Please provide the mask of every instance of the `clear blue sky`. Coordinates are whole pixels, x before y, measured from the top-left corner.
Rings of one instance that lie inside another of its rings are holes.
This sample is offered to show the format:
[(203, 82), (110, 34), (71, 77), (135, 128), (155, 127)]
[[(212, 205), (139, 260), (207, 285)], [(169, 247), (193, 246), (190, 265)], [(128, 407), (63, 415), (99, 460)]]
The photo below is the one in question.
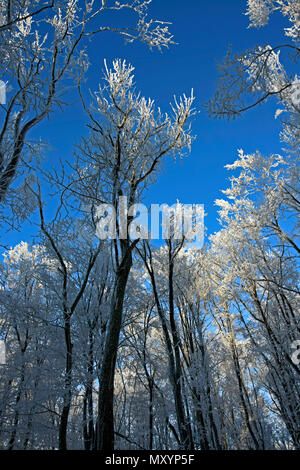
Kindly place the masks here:
[[(197, 107), (213, 95), (217, 78), (216, 62), (221, 61), (231, 44), (234, 51), (241, 51), (258, 44), (281, 44), (283, 37), (282, 30), (283, 20), (278, 15), (273, 15), (270, 25), (261, 29), (247, 29), (249, 19), (244, 14), (246, 7), (246, 0), (153, 0), (150, 12), (151, 17), (172, 22), (170, 28), (178, 45), (165, 50), (161, 53), (157, 51), (149, 51), (145, 45), (138, 43), (125, 45), (119, 36), (105, 33), (94, 40), (89, 47), (91, 66), (85, 87), (95, 90), (102, 73), (104, 57), (109, 65), (114, 58), (125, 58), (135, 66), (135, 76), (136, 88), (144, 95), (153, 99), (165, 111), (169, 111), (169, 104), (175, 94), (189, 93), (193, 87)], [(202, 110), (193, 123), (193, 133), (198, 137), (193, 145), (191, 154), (182, 163), (169, 161), (165, 168), (165, 172), (147, 194), (146, 203), (165, 203), (172, 204), (179, 200), (184, 203), (204, 203), (207, 216), (205, 221), (209, 234), (218, 230), (217, 209), (214, 205), (214, 200), (221, 197), (221, 189), (227, 188), (229, 173), (223, 165), (233, 162), (237, 155), (237, 149), (243, 148), (246, 153), (252, 153), (258, 149), (267, 155), (280, 152), (282, 144), (279, 140), (280, 123), (273, 119), (277, 104), (273, 101), (248, 113), (242, 118), (229, 123), (224, 120), (212, 120)], [(58, 112), (52, 115), (51, 120), (43, 123), (34, 131), (34, 135), (48, 141), (52, 148), (47, 155), (49, 159), (48, 166), (60, 159), (72, 159), (73, 145), (78, 143), (80, 135), (87, 132), (84, 128), (85, 119), (79, 102), (75, 102), (62, 112)], [(12, 235), (7, 243), (12, 244), (28, 237), (29, 231), (27, 227), (22, 234)]]

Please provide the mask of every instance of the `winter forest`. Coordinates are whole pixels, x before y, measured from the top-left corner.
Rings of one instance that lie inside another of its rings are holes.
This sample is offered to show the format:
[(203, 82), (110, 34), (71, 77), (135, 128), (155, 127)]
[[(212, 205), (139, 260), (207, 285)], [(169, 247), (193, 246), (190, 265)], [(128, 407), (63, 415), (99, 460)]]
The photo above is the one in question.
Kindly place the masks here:
[[(0, 450), (300, 450), (300, 359), (299, 212), (300, 74), (300, 0), (210, 0), (119, 0), (0, 0), (0, 357)], [(139, 211), (126, 212), (125, 222), (97, 210), (104, 205), (119, 214), (122, 203), (150, 205), (154, 189), (172, 191), (172, 204), (177, 203), (167, 230), (154, 241), (139, 223)], [(176, 214), (182, 206), (181, 195), (190, 185), (197, 196), (188, 202), (204, 204), (206, 229), (202, 246), (194, 246), (184, 234), (175, 237)], [(228, 4), (237, 19), (232, 25), (232, 45), (216, 31)], [(184, 39), (193, 29), (195, 33), (207, 24), (207, 40), (195, 45)], [(114, 236), (99, 237), (97, 227), (102, 220), (115, 221)], [(200, 79), (193, 70), (195, 49), (204, 62)], [(214, 58), (210, 52), (209, 22), (219, 47)], [(171, 181), (180, 172), (185, 175), (181, 186)], [(211, 162), (210, 177), (197, 171)], [(184, 73), (194, 78), (195, 84), (181, 81)], [(206, 204), (205, 190), (212, 194), (213, 205)], [(216, 19), (209, 17), (207, 3), (211, 3)], [(167, 72), (164, 62), (172, 59), (174, 65)], [(245, 142), (242, 134), (247, 127), (252, 130)], [(214, 155), (209, 155), (208, 147), (216, 146)]]

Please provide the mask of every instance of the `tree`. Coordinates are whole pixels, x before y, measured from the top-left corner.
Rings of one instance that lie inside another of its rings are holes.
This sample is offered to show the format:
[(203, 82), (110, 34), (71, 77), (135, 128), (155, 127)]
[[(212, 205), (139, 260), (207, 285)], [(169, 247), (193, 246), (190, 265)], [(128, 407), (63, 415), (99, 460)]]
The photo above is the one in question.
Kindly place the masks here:
[(157, 275), (155, 271), (152, 251), (149, 245), (144, 243), (142, 251), (137, 248), (143, 261), (152, 286), (153, 294), (156, 308), (160, 320), (168, 355), (169, 367), (169, 372), (173, 393), (178, 427), (180, 439), (180, 445), (182, 449), (193, 449), (194, 446), (192, 438), (190, 424), (188, 423), (183, 399), (183, 378), (181, 360), (181, 354), (182, 346), (175, 316), (174, 281), (174, 266), (177, 255), (179, 254), (184, 245), (184, 239), (177, 241), (171, 238), (166, 240), (167, 250), (166, 257), (162, 251), (159, 252), (160, 256), (168, 266), (167, 279), (166, 283), (167, 285), (168, 298), (167, 302), (168, 317), (162, 305), (162, 300), (159, 295), (157, 279)]
[[(271, 13), (277, 10), (290, 21), (291, 27), (284, 30), (285, 36), (291, 41), (275, 46), (259, 46), (240, 55), (231, 56), (230, 51), (221, 67), (221, 79), (214, 98), (207, 103), (210, 114), (216, 117), (234, 118), (265, 101), (271, 96), (276, 96), (282, 107), (276, 111), (275, 118), (284, 113), (288, 116), (283, 122), (282, 138), (288, 145), (286, 156), (275, 155), (265, 158), (258, 152), (253, 155), (244, 155), (243, 151), (239, 151), (239, 158), (229, 169), (240, 170), (239, 176), (231, 179), (233, 186), (224, 192), (231, 201), (216, 201), (221, 207), (220, 213), (226, 228), (213, 238), (213, 246), (227, 258), (226, 279), (229, 283), (225, 289), (234, 289), (236, 306), (241, 322), (257, 353), (261, 354), (268, 372), (265, 385), (273, 399), (290, 434), (294, 447), (299, 448), (299, 426), (296, 388), (299, 382), (299, 367), (291, 359), (290, 347), (299, 330), (298, 308), (299, 292), (296, 279), (299, 268), (298, 220), (299, 208), (299, 138), (300, 134), (299, 77), (288, 73), (279, 58), (280, 51), (287, 52), (296, 64), (299, 58), (300, 18), (300, 1), (248, 0), (247, 14), (250, 18), (250, 27), (261, 27), (268, 23)], [(253, 441), (257, 440), (252, 429), (248, 425)]]
[(226, 275), (223, 275), (224, 288), (233, 293), (241, 323), (246, 330), (246, 334), (251, 340), (257, 353), (261, 355), (268, 371), (265, 381), (265, 386), (276, 401), (282, 417), (289, 431), (295, 447), (299, 448), (299, 419), (298, 410), (299, 366), (291, 360), (291, 346), (299, 334), (299, 298), (298, 275), (299, 266), (298, 225), (299, 203), (298, 199), (299, 189), (299, 166), (292, 156), (282, 157), (277, 155), (265, 158), (259, 154), (247, 155), (240, 151), (239, 157), (233, 165), (228, 165), (228, 169), (240, 169), (239, 177), (232, 177), (232, 186), (224, 192), (231, 202), (223, 200), (217, 201), (221, 208), (220, 212), (225, 228), (212, 238), (213, 248), (216, 253), (222, 253), (222, 258), (226, 265)]
[(250, 19), (250, 26), (258, 28), (264, 26), (268, 23), (270, 14), (277, 10), (290, 21), (291, 27), (284, 30), (285, 35), (290, 41), (282, 44), (273, 46), (269, 45), (261, 46), (246, 51), (241, 54), (232, 54), (230, 49), (219, 69), (220, 73), (220, 80), (214, 97), (206, 103), (210, 115), (217, 118), (224, 117), (229, 119), (238, 117), (250, 109), (261, 104), (274, 95), (282, 107), (276, 111), (276, 118), (284, 112), (289, 116), (283, 121), (283, 131), (282, 136), (284, 140), (296, 148), (299, 144), (300, 128), (300, 103), (299, 94), (300, 90), (299, 77), (287, 71), (280, 60), (280, 52), (287, 53), (286, 59), (296, 63), (299, 59), (300, 19), (299, 21), (300, 0), (248, 0), (248, 7), (247, 14)]
[[(154, 181), (167, 155), (179, 153), (191, 144), (190, 128), (188, 122), (193, 113), (192, 105), (194, 98), (185, 96), (174, 104), (172, 117), (155, 110), (153, 101), (141, 97), (135, 93), (133, 86), (133, 67), (117, 59), (113, 64), (113, 70), (105, 69), (105, 83), (95, 95), (94, 109), (87, 110), (92, 130), (88, 138), (83, 140), (78, 155), (76, 170), (75, 184), (71, 184), (70, 188), (89, 209), (96, 218), (96, 204), (110, 204), (116, 214), (127, 197), (129, 208), (140, 201), (144, 191), (150, 183)], [(135, 214), (127, 214), (113, 228), (112, 244), (115, 278), (103, 360), (101, 367), (99, 381), (99, 406), (95, 448), (100, 449), (112, 449), (114, 444), (113, 417), (113, 401), (114, 375), (118, 343), (122, 320), (123, 304), (127, 281), (132, 265), (132, 252), (138, 241), (139, 234), (130, 239), (129, 225), (133, 222)], [(103, 237), (103, 220), (104, 212), (99, 221)]]
[[(72, 396), (73, 351), (73, 346), (71, 328), (72, 318), (77, 307), (83, 296), (93, 269), (102, 248), (100, 241), (95, 247), (90, 243), (90, 252), (88, 257), (86, 265), (79, 270), (82, 272), (82, 279), (80, 279), (78, 287), (74, 289), (74, 282), (72, 279), (72, 262), (67, 262), (66, 258), (71, 250), (62, 240), (62, 235), (61, 231), (62, 227), (61, 223), (56, 224), (52, 222), (52, 228), (47, 227), (44, 216), (42, 199), (39, 191), (37, 195), (40, 215), (40, 225), (42, 233), (50, 245), (53, 255), (57, 260), (59, 266), (58, 270), (61, 275), (61, 296), (62, 306), (63, 326), (66, 350), (65, 365), (64, 399), (59, 428), (59, 450), (67, 450), (67, 434), (68, 420), (71, 406)], [(75, 222), (72, 219), (68, 224), (65, 217), (64, 223), (69, 234), (69, 239), (72, 239), (71, 232), (71, 224)], [(79, 253), (80, 245), (77, 250), (77, 254)], [(83, 252), (86, 253), (86, 245)], [(70, 297), (71, 291), (73, 296)]]
[[(51, 273), (53, 277), (53, 262), (47, 255), (46, 247), (42, 245), (30, 246), (26, 243), (21, 243), (6, 253), (4, 265), (1, 274), (1, 329), (6, 333), (7, 355), (7, 363), (1, 377), (1, 390), (3, 398), (1, 405), (1, 425), (0, 429), (1, 437), (1, 447), (9, 449), (31, 448), (35, 447), (40, 449), (55, 447), (56, 435), (56, 407), (58, 402), (60, 383), (57, 372), (62, 366), (59, 353), (60, 333), (55, 316), (56, 312), (51, 292)], [(37, 440), (36, 429), (39, 429), (39, 436)]]
[[(6, 341), (6, 362), (0, 365), (0, 445), (2, 449), (126, 449), (131, 450), (300, 449), (300, 379), (298, 339), (300, 334), (299, 247), (299, 110), (295, 75), (288, 77), (280, 62), (277, 47), (256, 48), (225, 63), (223, 81), (211, 106), (212, 114), (234, 117), (273, 95), (278, 96), (284, 109), (277, 111), (276, 116), (286, 114), (283, 137), (289, 145), (283, 155), (246, 154), (241, 149), (234, 163), (226, 166), (232, 173), (229, 186), (215, 203), (219, 206), (220, 228), (201, 249), (190, 244), (181, 204), (171, 209), (163, 220), (163, 244), (150, 243), (141, 203), (146, 191), (159, 175), (169, 156), (184, 156), (193, 141), (189, 122), (193, 114), (193, 95), (176, 100), (170, 116), (135, 91), (132, 65), (115, 59), (111, 70), (105, 63), (104, 78), (88, 107), (81, 81), (88, 57), (82, 48), (91, 34), (112, 29), (130, 40), (139, 39), (157, 46), (172, 40), (164, 27), (147, 22), (144, 16), (150, 1), (112, 2), (51, 1), (0, 0), (0, 34), (7, 42), (7, 53), (1, 56), (6, 74), (10, 72), (16, 96), (6, 110), (8, 118), (4, 142), (9, 151), (5, 158), (12, 158), (16, 138), (24, 125), (45, 111), (45, 117), (60, 104), (68, 79), (73, 79), (87, 117), (89, 133), (76, 148), (73, 161), (45, 175), (50, 178), (53, 215), (43, 202), (38, 178), (27, 179), (15, 192), (16, 178), (28, 164), (26, 150), (38, 155), (40, 149), (29, 143), (27, 130), (19, 158), (23, 161), (5, 189), (5, 201), (14, 198), (13, 211), (25, 218), (36, 206), (39, 223), (34, 243), (22, 242), (6, 251), (0, 265), (0, 339)], [(299, 2), (286, 0), (248, 0), (248, 13), (252, 26), (263, 26), (272, 12), (278, 10), (291, 20), (293, 26), (285, 31), (291, 42), (280, 47), (293, 52), (298, 60), (299, 24)], [(102, 28), (97, 24), (102, 12), (126, 11), (138, 13), (139, 22), (135, 29)], [(33, 30), (45, 31), (48, 19), (56, 37), (31, 40)], [(48, 107), (47, 100), (54, 79), (55, 88)], [(15, 76), (11, 61), (15, 57), (18, 68)], [(17, 199), (24, 203), (22, 210), (17, 208)]]
[[(167, 26), (162, 23), (147, 19), (146, 13), (151, 1), (134, 0), (115, 2), (104, 0), (100, 2), (75, 0), (51, 1), (38, 0), (34, 2), (27, 0), (0, 0), (0, 34), (1, 80), (6, 83), (7, 97), (7, 104), (1, 104), (2, 122), (0, 132), (0, 201), (3, 202), (8, 190), (15, 179), (31, 160), (34, 150), (39, 151), (39, 144), (32, 144), (28, 137), (29, 131), (59, 108), (65, 105), (63, 97), (69, 87), (76, 87), (87, 71), (89, 64), (86, 48), (88, 41), (99, 33), (110, 31), (115, 32), (123, 36), (128, 43), (137, 40), (145, 43), (150, 47), (165, 48), (173, 42)], [(121, 27), (117, 25), (105, 26), (101, 25), (101, 18), (105, 12), (115, 12), (127, 10), (137, 15), (138, 21), (135, 26)]]

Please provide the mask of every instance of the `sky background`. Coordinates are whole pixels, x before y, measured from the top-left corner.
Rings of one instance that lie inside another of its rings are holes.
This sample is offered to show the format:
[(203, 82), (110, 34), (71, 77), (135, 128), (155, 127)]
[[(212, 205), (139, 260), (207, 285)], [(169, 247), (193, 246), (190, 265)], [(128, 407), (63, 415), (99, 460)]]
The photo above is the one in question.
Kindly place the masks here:
[[(234, 52), (243, 51), (258, 44), (279, 45), (284, 37), (281, 29), (289, 24), (278, 15), (274, 14), (269, 25), (261, 29), (248, 28), (249, 20), (245, 15), (246, 7), (246, 0), (153, 0), (148, 14), (153, 18), (172, 22), (170, 29), (178, 45), (172, 46), (161, 53), (156, 50), (150, 51), (145, 44), (135, 43), (126, 45), (120, 36), (109, 33), (103, 33), (91, 42), (88, 49), (91, 65), (83, 88), (85, 93), (90, 89), (95, 91), (102, 76), (104, 58), (110, 66), (114, 58), (125, 59), (135, 67), (135, 79), (136, 87), (146, 98), (151, 97), (163, 111), (169, 111), (173, 95), (189, 94), (193, 87), (196, 98), (195, 105), (201, 112), (195, 118), (193, 124), (193, 134), (197, 137), (193, 144), (191, 154), (182, 161), (175, 162), (169, 159), (157, 182), (149, 190), (145, 199), (145, 204), (158, 203), (174, 204), (178, 200), (183, 203), (204, 204), (206, 213), (205, 222), (208, 235), (219, 229), (217, 209), (213, 202), (222, 196), (221, 190), (227, 187), (230, 174), (224, 167), (227, 163), (231, 163), (236, 159), (238, 149), (242, 148), (246, 154), (260, 150), (263, 154), (280, 153), (283, 146), (279, 139), (280, 123), (273, 118), (277, 108), (275, 100), (250, 111), (235, 121), (213, 120), (200, 106), (213, 95), (218, 77), (216, 65), (223, 59), (231, 44)], [(62, 111), (57, 111), (51, 115), (51, 120), (41, 123), (30, 136), (47, 140), (51, 148), (47, 153), (46, 167), (56, 166), (59, 159), (71, 161), (75, 143), (79, 144), (79, 136), (88, 134), (84, 124), (88, 121), (83, 113), (79, 100), (74, 97), (73, 102)], [(26, 240), (37, 230), (26, 223), (20, 233), (11, 233), (6, 235), (5, 243), (11, 246), (22, 240)], [(121, 15), (119, 20), (126, 23), (127, 18)], [(109, 15), (105, 20), (109, 23)], [(52, 202), (48, 201), (50, 209)]]

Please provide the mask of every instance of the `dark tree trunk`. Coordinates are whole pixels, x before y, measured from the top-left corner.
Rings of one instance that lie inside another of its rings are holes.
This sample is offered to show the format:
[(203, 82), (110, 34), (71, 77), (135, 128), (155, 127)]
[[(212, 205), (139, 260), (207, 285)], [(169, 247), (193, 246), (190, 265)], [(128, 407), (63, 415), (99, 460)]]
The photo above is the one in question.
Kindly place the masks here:
[(85, 393), (83, 407), (83, 428), (84, 446), (85, 450), (91, 450), (93, 444), (94, 434), (94, 428), (93, 405), (93, 371), (94, 357), (94, 353), (93, 349), (94, 343), (93, 331), (90, 329), (89, 336), (89, 352), (88, 375), (88, 380)]
[(150, 380), (149, 383), (149, 450), (152, 450), (153, 448), (153, 380)]
[(128, 278), (132, 264), (131, 248), (127, 240), (121, 240), (122, 261), (116, 273), (116, 277), (112, 296), (110, 316), (105, 343), (103, 360), (100, 371), (99, 382), (98, 414), (96, 428), (94, 447), (95, 450), (101, 450), (110, 451), (114, 449), (114, 423), (113, 410), (114, 388), (114, 378), (117, 353), (122, 322), (123, 304)]
[(169, 249), (169, 311), (171, 331), (173, 343), (175, 363), (174, 377), (172, 377), (174, 392), (175, 405), (182, 450), (193, 450), (194, 446), (193, 444), (191, 428), (186, 416), (182, 394), (182, 380), (183, 380), (180, 355), (180, 342), (181, 342), (175, 319), (174, 302), (174, 288), (173, 284), (174, 270), (174, 261), (171, 244), (170, 242)]
[(70, 315), (67, 313), (65, 313), (65, 331), (66, 353), (65, 383), (64, 398), (64, 404), (60, 420), (59, 429), (59, 450), (67, 450), (67, 432), (68, 420), (70, 409), (72, 397), (71, 383), (72, 381), (72, 350), (73, 346), (71, 341), (70, 320)]

